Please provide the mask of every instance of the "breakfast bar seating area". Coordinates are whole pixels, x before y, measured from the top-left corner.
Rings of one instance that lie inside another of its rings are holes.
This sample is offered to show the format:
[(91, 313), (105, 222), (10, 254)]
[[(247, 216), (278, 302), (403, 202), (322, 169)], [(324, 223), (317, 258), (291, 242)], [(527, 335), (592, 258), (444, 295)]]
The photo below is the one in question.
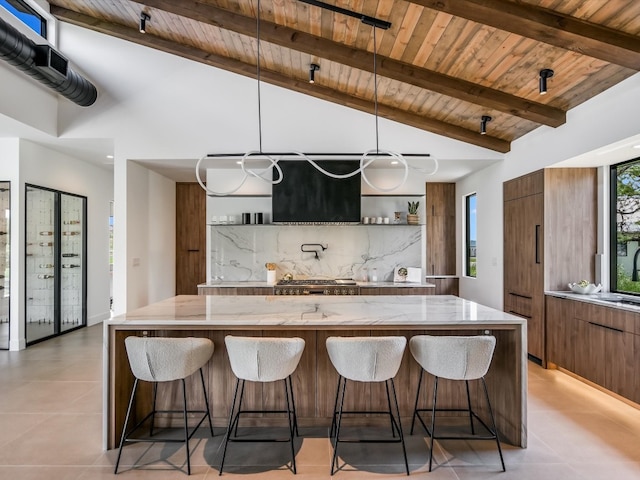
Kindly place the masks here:
[[(291, 338), (296, 336), (304, 341), (305, 347), (291, 380), (298, 429), (302, 435), (305, 428), (318, 429), (328, 437), (334, 415), (338, 373), (332, 364), (326, 345), (328, 337), (404, 337), (407, 342), (416, 335), (493, 335), (496, 339), (495, 354), (486, 377), (501, 440), (517, 447), (526, 447), (526, 331), (524, 321), (517, 317), (453, 296), (360, 296), (351, 297), (333, 296), (306, 296), (296, 297), (254, 296), (251, 302), (240, 296), (178, 296), (114, 318), (105, 325), (105, 419), (104, 444), (107, 449), (114, 448), (120, 435), (133, 378), (124, 353), (124, 340), (130, 336), (173, 337), (203, 337), (213, 341), (215, 348), (212, 358), (203, 368), (211, 405), (214, 427), (218, 432), (227, 427), (236, 378), (231, 368), (224, 340), (226, 336)], [(413, 412), (420, 366), (407, 350), (403, 354), (394, 380), (401, 423), (409, 426)], [(344, 404), (344, 410), (386, 410), (389, 402), (384, 383), (353, 382)], [(284, 396), (279, 382), (245, 384), (243, 410), (280, 410)], [(438, 406), (460, 409), (468, 404), (465, 387), (442, 381), (439, 386)], [(344, 424), (362, 428), (366, 425), (389, 426), (389, 417), (351, 416)], [(479, 416), (490, 423), (483, 392), (472, 388), (471, 394)], [(250, 427), (283, 421), (247, 414), (242, 423)], [(134, 414), (143, 412), (148, 407), (140, 395), (133, 410)], [(163, 402), (171, 404), (177, 392), (165, 391)], [(433, 381), (427, 378), (422, 387), (429, 391)]]

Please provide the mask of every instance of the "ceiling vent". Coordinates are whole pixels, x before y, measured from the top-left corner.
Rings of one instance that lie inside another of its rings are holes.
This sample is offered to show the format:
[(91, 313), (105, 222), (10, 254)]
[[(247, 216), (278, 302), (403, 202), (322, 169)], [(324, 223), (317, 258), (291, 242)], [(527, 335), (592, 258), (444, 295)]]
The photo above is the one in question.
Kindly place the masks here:
[(97, 91), (94, 85), (69, 67), (67, 59), (48, 45), (38, 45), (6, 22), (0, 17), (0, 58), (22, 71), (49, 88), (81, 106), (89, 106), (96, 102), (97, 96)]
[(66, 79), (68, 71), (68, 60), (58, 52), (48, 45), (35, 45), (35, 66), (45, 74), (56, 79)]

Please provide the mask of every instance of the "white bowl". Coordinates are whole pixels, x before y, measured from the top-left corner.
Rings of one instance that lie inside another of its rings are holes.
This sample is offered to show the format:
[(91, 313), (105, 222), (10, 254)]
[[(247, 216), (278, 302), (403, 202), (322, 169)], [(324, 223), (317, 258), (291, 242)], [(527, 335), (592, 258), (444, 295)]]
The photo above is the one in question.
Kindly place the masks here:
[(601, 284), (595, 285), (592, 283), (584, 287), (583, 287), (576, 283), (569, 283), (568, 285), (571, 290), (575, 293), (582, 294), (591, 294), (599, 292), (603, 286)]

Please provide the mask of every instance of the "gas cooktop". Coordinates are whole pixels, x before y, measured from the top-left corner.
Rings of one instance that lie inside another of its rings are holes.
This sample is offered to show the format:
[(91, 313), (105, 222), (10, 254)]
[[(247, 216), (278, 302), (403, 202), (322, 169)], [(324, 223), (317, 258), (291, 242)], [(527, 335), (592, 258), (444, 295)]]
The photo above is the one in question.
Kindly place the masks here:
[(282, 280), (278, 281), (277, 285), (280, 286), (331, 286), (352, 285), (356, 285), (355, 281), (351, 279), (305, 279), (301, 280)]

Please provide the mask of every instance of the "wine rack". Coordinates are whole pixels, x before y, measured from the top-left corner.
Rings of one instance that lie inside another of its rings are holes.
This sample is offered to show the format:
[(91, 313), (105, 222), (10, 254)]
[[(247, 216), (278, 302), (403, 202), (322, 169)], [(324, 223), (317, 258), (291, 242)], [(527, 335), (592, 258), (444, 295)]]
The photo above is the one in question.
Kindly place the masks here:
[(71, 194), (32, 185), (26, 185), (26, 274), (27, 278), (26, 297), (26, 338), (28, 344), (86, 325), (86, 197)]

